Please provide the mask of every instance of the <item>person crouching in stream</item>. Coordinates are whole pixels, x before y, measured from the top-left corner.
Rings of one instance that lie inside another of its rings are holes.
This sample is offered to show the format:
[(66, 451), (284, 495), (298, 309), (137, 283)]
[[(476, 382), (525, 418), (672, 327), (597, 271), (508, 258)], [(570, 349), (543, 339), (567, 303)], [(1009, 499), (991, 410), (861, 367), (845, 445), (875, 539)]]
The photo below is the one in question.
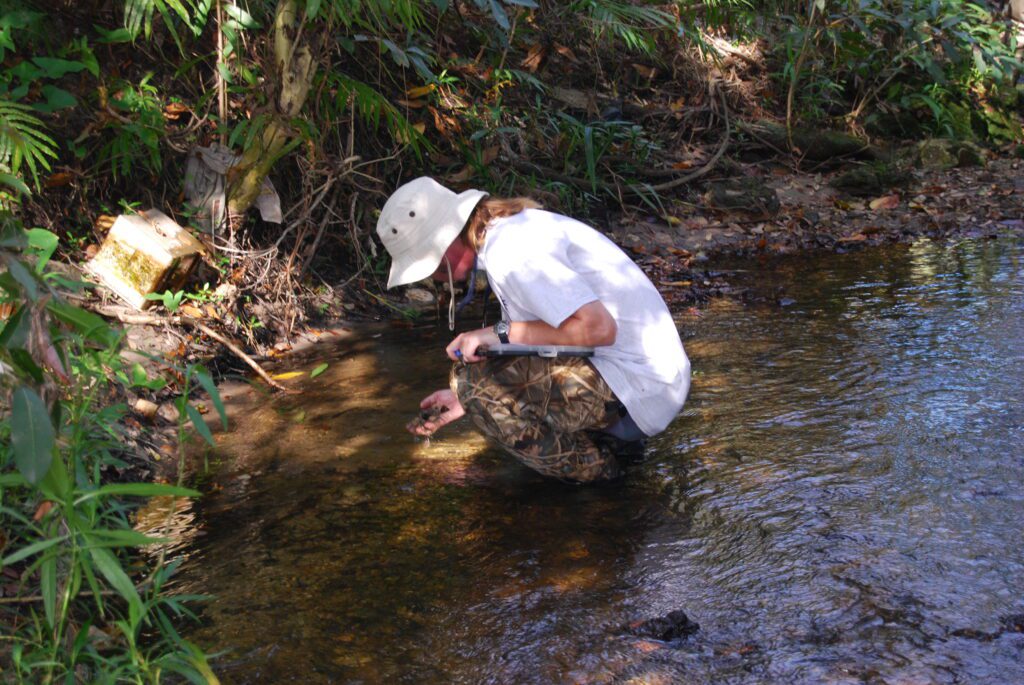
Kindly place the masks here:
[[(425, 176), (399, 187), (385, 203), (377, 224), (377, 234), (393, 260), (387, 288), (413, 283), (428, 277), (453, 285), (483, 270), (501, 305), (502, 319), (493, 326), (459, 334), (445, 348), (453, 363), (449, 389), (437, 390), (419, 403), (428, 418), (414, 421), (407, 428), (423, 437), (468, 414), (478, 429), (527, 466), (547, 476), (575, 482), (592, 482), (615, 478), (622, 472), (616, 454), (664, 430), (682, 408), (690, 384), (690, 365), (668, 306), (640, 268), (607, 237), (577, 220), (541, 209), (537, 203), (527, 198), (497, 199), (478, 189), (457, 194)], [(479, 357), (478, 348), (508, 342), (520, 344), (594, 346), (593, 357)], [(449, 309), (449, 326), (454, 330), (454, 308)]]

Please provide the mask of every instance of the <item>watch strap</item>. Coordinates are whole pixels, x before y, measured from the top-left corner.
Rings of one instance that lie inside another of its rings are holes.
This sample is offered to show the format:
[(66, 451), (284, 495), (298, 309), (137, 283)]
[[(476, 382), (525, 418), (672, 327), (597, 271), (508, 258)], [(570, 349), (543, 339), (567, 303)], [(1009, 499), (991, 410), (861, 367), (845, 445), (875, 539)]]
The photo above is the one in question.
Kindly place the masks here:
[(510, 329), (510, 323), (506, 320), (500, 320), (494, 325), (493, 330), (501, 344), (509, 344), (509, 338), (508, 334)]

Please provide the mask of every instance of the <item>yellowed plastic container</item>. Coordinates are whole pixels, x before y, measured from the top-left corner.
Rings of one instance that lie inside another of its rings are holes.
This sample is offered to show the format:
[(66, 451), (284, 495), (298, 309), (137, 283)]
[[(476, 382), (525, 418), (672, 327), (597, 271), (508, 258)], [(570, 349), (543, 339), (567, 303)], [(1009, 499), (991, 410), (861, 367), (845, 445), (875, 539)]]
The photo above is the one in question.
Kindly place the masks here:
[(196, 267), (203, 251), (203, 245), (186, 230), (160, 211), (152, 209), (136, 214), (118, 216), (97, 253), (86, 265), (86, 269), (102, 283), (133, 307), (143, 310), (154, 301), (145, 299), (147, 294), (180, 289)]

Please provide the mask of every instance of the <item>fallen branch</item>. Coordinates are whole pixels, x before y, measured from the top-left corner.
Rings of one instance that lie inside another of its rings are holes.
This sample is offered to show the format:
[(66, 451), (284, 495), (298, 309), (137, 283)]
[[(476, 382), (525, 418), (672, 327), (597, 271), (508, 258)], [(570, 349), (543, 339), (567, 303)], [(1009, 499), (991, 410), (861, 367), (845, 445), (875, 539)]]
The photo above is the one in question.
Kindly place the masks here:
[(123, 312), (111, 307), (95, 307), (96, 311), (103, 315), (117, 319), (121, 322), (136, 325), (150, 325), (183, 324), (199, 331), (221, 344), (252, 368), (263, 380), (273, 387), (288, 393), (297, 393), (301, 391), (286, 387), (273, 379), (251, 356), (246, 353), (236, 344), (229, 339), (200, 322), (188, 316), (160, 317), (151, 314)]
[(189, 317), (182, 317), (183, 322), (199, 330), (211, 338), (221, 343), (237, 356), (245, 362), (262, 378), (271, 386), (288, 393), (298, 393), (298, 390), (290, 389), (274, 380), (261, 366), (232, 341), (216, 332), (205, 325)]

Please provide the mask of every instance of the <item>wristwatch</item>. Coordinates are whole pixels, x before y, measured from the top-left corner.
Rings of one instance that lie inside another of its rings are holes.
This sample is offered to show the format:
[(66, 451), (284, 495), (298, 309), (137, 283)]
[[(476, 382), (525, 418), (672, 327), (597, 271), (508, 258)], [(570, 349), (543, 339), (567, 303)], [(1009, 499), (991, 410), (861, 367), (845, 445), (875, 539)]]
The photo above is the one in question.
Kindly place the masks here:
[(510, 322), (506, 320), (499, 320), (493, 327), (493, 331), (496, 335), (502, 344), (508, 344), (509, 342)]

